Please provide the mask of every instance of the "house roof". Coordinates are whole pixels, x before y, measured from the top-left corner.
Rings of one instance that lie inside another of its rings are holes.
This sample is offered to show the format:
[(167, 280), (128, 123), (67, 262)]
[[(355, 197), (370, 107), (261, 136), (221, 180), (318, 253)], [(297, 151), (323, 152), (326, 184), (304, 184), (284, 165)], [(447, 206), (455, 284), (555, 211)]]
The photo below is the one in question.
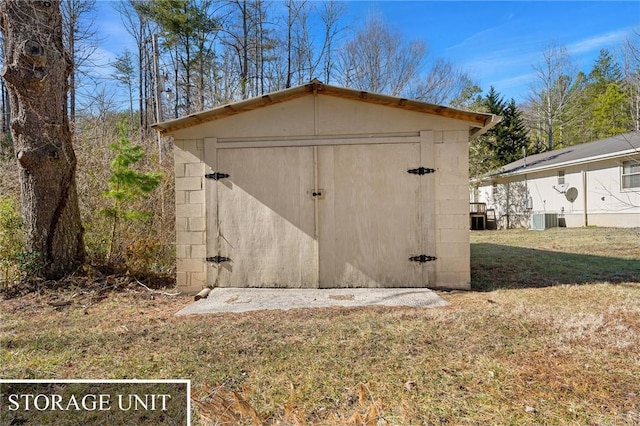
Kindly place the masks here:
[(169, 134), (178, 130), (249, 111), (312, 94), (319, 94), (343, 98), (434, 115), (468, 122), (472, 128), (470, 136), (475, 137), (485, 132), (499, 122), (501, 117), (485, 113), (472, 112), (439, 105), (358, 90), (324, 84), (315, 79), (306, 84), (225, 105), (179, 118), (154, 124), (152, 127), (163, 134)]
[(503, 166), (500, 171), (492, 176), (493, 178), (497, 177), (517, 175), (550, 169), (565, 167), (567, 166), (626, 156), (630, 154), (640, 153), (640, 132), (630, 132), (632, 133), (622, 134), (605, 139), (572, 146), (557, 150), (548, 151), (543, 153), (532, 155)]

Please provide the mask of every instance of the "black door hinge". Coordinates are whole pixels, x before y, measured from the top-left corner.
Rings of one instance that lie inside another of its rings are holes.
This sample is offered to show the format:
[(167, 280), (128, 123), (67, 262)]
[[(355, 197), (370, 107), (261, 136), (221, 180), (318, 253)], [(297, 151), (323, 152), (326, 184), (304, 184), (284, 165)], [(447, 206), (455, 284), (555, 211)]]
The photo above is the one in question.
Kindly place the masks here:
[(415, 262), (423, 263), (437, 260), (437, 256), (432, 256), (421, 254), (423, 255), (414, 256), (410, 257), (409, 260)]
[(437, 170), (432, 168), (418, 167), (420, 168), (406, 170), (408, 173), (412, 174), (423, 175), (433, 173)]
[(227, 178), (231, 175), (225, 173), (217, 172), (212, 172), (214, 173), (209, 173), (204, 175), (205, 178), (209, 179), (218, 180)]
[(226, 262), (230, 262), (231, 260), (230, 258), (217, 255), (219, 256), (207, 257), (206, 260), (207, 262), (211, 262), (219, 264), (220, 263)]

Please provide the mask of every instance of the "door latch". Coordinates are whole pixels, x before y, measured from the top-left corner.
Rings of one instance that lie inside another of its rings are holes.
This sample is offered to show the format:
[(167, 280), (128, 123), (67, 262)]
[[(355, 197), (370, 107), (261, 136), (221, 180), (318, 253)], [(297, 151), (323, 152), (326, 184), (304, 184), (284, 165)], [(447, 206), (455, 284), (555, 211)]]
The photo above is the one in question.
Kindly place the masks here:
[(324, 197), (324, 193), (325, 193), (324, 189), (315, 189), (308, 192), (313, 199), (323, 199)]

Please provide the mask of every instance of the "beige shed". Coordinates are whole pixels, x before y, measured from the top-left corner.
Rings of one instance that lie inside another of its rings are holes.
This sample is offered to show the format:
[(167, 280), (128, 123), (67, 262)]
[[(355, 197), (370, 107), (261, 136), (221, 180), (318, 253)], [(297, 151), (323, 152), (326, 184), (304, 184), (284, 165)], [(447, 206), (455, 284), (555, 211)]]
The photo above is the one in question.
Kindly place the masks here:
[(470, 261), (468, 205), (468, 139), (486, 131), (499, 120), (493, 115), (457, 110), (452, 108), (328, 85), (315, 80), (307, 84), (154, 125), (157, 130), (174, 139), (176, 210), (177, 288), (192, 293), (207, 287), (342, 288), (346, 287), (423, 287), (470, 288)]

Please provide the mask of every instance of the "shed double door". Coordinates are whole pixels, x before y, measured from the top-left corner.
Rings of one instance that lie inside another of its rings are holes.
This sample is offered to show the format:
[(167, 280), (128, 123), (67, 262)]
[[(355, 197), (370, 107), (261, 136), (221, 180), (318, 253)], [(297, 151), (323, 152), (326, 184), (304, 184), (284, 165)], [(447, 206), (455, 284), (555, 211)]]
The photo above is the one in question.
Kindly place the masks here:
[(216, 169), (230, 176), (215, 182), (215, 211), (217, 230), (215, 245), (219, 256), (231, 259), (214, 266), (215, 285), (225, 287), (276, 287), (299, 288), (366, 287), (422, 287), (428, 285), (428, 275), (421, 264), (409, 261), (409, 257), (422, 253), (421, 246), (427, 237), (420, 228), (420, 208), (422, 197), (421, 177), (407, 173), (408, 169), (419, 166), (420, 156), (420, 143), (216, 149)]

